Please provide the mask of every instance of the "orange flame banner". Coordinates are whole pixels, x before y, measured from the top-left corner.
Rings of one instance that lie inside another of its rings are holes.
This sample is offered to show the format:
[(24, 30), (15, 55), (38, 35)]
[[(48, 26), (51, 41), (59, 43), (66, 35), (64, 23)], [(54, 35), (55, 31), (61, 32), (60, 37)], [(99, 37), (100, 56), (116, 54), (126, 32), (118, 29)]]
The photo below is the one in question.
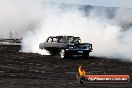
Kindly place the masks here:
[(81, 77), (83, 76), (86, 80), (82, 80), (84, 81), (87, 81), (89, 83), (129, 83), (130, 81), (130, 76), (128, 75), (86, 75), (86, 73), (84, 69), (83, 70), (82, 66), (79, 66), (78, 71), (79, 75), (77, 76), (82, 76), (77, 78), (80, 78), (82, 81)]
[(78, 71), (80, 76), (84, 76), (86, 73), (84, 69), (82, 69), (82, 66), (79, 66)]

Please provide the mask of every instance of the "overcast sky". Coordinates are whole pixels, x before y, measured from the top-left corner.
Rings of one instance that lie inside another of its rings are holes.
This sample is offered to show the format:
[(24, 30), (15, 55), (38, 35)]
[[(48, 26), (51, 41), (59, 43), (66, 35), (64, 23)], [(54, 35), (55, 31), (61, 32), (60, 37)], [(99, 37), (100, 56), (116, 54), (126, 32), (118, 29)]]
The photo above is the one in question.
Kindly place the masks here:
[(62, 3), (73, 4), (80, 4), (87, 5), (100, 6), (114, 7), (131, 7), (132, 9), (132, 0), (47, 0), (49, 1), (53, 1), (58, 3)]

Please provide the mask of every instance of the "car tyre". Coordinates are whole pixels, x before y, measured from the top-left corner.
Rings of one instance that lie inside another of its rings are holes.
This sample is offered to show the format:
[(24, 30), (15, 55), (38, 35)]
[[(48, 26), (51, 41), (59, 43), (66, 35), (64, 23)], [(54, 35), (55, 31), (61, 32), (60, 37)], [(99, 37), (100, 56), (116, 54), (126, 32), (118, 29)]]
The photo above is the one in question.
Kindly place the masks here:
[(60, 56), (62, 59), (66, 58), (66, 53), (65, 49), (61, 49), (60, 52)]

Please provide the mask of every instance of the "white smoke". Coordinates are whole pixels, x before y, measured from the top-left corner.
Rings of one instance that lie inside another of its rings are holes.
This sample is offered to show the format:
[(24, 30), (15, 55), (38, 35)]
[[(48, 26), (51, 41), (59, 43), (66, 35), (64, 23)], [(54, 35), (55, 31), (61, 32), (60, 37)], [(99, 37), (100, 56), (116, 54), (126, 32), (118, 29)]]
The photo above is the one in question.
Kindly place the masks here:
[(81, 37), (83, 43), (84, 42), (88, 42), (93, 44), (93, 52), (89, 55), (98, 56), (109, 57), (113, 57), (117, 58), (117, 57), (130, 59), (132, 58), (131, 51), (132, 53), (131, 47), (132, 49), (131, 43), (132, 45), (131, 35), (132, 31), (131, 22), (132, 22), (131, 18), (132, 18), (130, 14), (131, 10), (127, 11), (129, 13), (123, 12), (126, 11), (121, 9), (116, 11), (116, 16), (111, 19), (107, 18), (106, 15), (106, 11), (99, 11), (99, 9), (94, 9), (90, 10), (89, 14), (86, 16), (83, 11), (78, 8), (78, 6), (66, 6), (60, 3), (56, 4), (41, 0), (31, 0), (24, 2), (26, 1), (16, 0), (5, 0), (7, 1), (1, 0), (0, 7), (0, 14), (1, 14), (0, 18), (1, 22), (0, 27), (0, 33), (1, 31), (0, 37), (7, 37), (9, 30), (10, 31), (15, 31), (19, 34), (23, 36), (23, 43), (22, 41), (23, 47), (23, 52), (33, 52), (43, 54), (47, 54), (47, 52), (39, 49), (39, 43), (41, 43), (45, 41), (47, 37), (51, 36), (62, 35), (70, 35), (77, 36)]
[[(116, 23), (114, 23), (115, 19), (113, 19), (111, 20), (105, 17), (105, 14), (100, 16), (97, 14), (97, 10), (92, 10), (89, 15), (90, 16), (84, 16), (81, 11), (77, 8), (73, 8), (66, 10), (63, 8), (59, 8), (59, 6), (56, 8), (52, 6), (51, 5), (49, 9), (48, 7), (48, 12), (46, 12), (45, 16), (44, 16), (42, 21), (38, 28), (32, 33), (27, 35), (27, 36), (24, 41), (25, 46), (27, 46), (27, 47), (23, 49), (26, 49), (32, 52), (39, 52), (40, 54), (40, 50), (38, 48), (39, 43), (44, 42), (48, 36), (59, 35), (70, 35), (79, 36), (81, 37), (83, 42), (89, 42), (93, 44), (93, 52), (90, 54), (96, 56), (115, 57), (126, 58), (130, 58), (132, 57), (130, 53), (131, 51), (131, 49), (130, 49), (132, 42), (131, 44), (129, 30), (126, 32), (122, 32), (122, 28), (120, 25), (116, 25), (121, 21), (119, 21)], [(32, 44), (27, 43), (27, 39)], [(29, 44), (28, 46), (26, 45)]]
[(14, 35), (16, 32), (17, 36), (15, 37), (20, 37), (25, 35), (24, 33), (28, 31), (26, 30), (30, 30), (34, 29), (34, 28), (43, 16), (42, 6), (40, 0), (37, 1), (33, 0), (29, 0), (25, 2), (26, 1), (18, 0), (0, 0), (0, 38), (9, 38), (9, 34), (11, 31)]

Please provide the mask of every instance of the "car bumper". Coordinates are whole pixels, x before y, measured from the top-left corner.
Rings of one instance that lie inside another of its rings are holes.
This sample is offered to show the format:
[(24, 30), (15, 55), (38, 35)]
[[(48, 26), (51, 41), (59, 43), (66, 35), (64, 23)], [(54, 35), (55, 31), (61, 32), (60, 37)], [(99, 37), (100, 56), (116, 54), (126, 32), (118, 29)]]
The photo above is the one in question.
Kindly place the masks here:
[(78, 49), (66, 49), (66, 53), (69, 55), (85, 55), (89, 54), (92, 50), (88, 50)]

